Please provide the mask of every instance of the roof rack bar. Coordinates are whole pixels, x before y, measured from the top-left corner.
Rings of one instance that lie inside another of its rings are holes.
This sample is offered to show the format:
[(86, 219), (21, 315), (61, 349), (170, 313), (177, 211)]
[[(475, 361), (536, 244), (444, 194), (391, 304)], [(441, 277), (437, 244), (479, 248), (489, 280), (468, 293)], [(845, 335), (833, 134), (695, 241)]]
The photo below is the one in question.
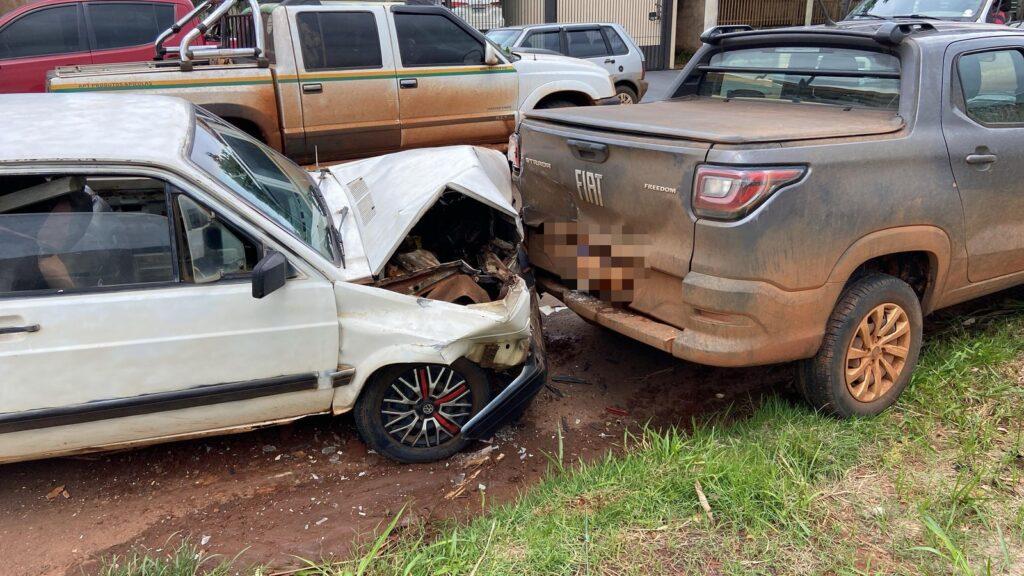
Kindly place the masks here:
[(169, 51), (163, 47), (164, 42), (173, 35), (178, 33), (188, 22), (198, 14), (207, 9), (213, 0), (204, 0), (182, 18), (160, 34), (155, 42), (155, 51), (156, 53), (155, 60), (162, 60), (164, 55)]
[(750, 32), (754, 30), (752, 26), (746, 25), (720, 25), (718, 26), (710, 27), (701, 34), (700, 39), (703, 43), (710, 44), (716, 44), (719, 37), (725, 34), (744, 32)]
[(716, 45), (728, 39), (758, 36), (796, 36), (800, 35), (809, 36), (837, 36), (870, 40), (886, 46), (898, 46), (903, 40), (914, 32), (935, 30), (934, 25), (926, 21), (901, 21), (884, 23), (874, 32), (865, 32), (828, 27), (781, 28), (756, 30), (751, 29), (734, 31), (725, 30), (721, 32), (720, 28), (735, 28), (731, 26), (725, 26), (712, 28), (705, 32), (701, 38), (704, 43)]

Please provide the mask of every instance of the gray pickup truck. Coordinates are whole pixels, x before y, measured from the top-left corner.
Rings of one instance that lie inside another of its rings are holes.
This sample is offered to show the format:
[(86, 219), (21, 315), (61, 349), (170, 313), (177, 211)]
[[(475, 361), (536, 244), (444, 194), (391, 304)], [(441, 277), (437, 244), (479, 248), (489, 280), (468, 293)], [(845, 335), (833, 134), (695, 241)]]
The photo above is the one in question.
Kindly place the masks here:
[(529, 250), (541, 285), (583, 317), (690, 361), (719, 366), (748, 366), (800, 360), (799, 387), (812, 406), (842, 417), (876, 414), (892, 404), (908, 383), (921, 347), (923, 314), (1024, 282), (1024, 33), (1008, 27), (907, 19), (864, 19), (831, 26), (754, 31), (743, 27), (719, 27), (704, 33), (704, 44), (678, 77), (666, 101), (629, 107), (531, 112), (509, 144), (529, 228)]

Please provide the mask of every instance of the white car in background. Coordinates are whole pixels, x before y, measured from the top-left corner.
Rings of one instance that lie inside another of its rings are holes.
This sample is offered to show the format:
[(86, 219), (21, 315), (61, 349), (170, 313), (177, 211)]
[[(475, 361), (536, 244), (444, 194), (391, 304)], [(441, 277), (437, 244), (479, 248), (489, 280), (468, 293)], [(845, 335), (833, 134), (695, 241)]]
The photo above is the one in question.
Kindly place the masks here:
[(223, 121), (181, 99), (156, 96), (93, 94), (0, 96), (4, 119), (0, 144), (0, 463), (249, 430), (314, 414), (353, 412), (358, 434), (377, 452), (405, 462), (446, 458), (521, 411), (544, 382), (545, 369), (536, 302), (532, 294), (507, 160), (497, 151), (467, 146), (414, 150), (341, 165), (312, 174)]
[(450, 0), (450, 9), (469, 24), (478, 30), (485, 31), (495, 28), (504, 27), (505, 23), (502, 6), (502, 0)]
[(633, 104), (641, 101), (649, 86), (645, 78), (645, 58), (640, 48), (621, 25), (614, 23), (590, 23), (586, 24), (550, 24), (490, 29), (485, 36), (509, 53), (520, 49), (550, 52), (590, 61), (607, 70), (616, 88), (617, 95), (621, 104)]

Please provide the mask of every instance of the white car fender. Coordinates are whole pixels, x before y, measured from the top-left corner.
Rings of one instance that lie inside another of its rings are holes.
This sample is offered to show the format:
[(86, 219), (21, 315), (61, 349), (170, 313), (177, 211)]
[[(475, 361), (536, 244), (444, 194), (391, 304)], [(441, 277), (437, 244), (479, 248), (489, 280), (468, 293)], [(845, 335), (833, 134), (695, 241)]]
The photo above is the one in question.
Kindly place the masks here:
[(379, 369), (389, 365), (420, 362), (449, 365), (462, 357), (470, 355), (475, 347), (503, 343), (512, 346), (525, 346), (531, 335), (531, 293), (522, 278), (504, 299), (486, 304), (465, 306), (438, 301), (414, 298), (378, 288), (342, 282), (335, 285), (341, 331), (340, 362), (357, 368), (352, 381), (336, 389), (332, 407), (333, 413), (338, 414), (351, 410), (368, 378)]
[(519, 114), (534, 109), (537, 103), (545, 97), (558, 92), (577, 92), (585, 94), (593, 100), (597, 100), (615, 97), (614, 85), (607, 70), (591, 62), (559, 55), (545, 54), (523, 53), (520, 59), (514, 63), (519, 79)]
[[(520, 114), (533, 110), (542, 99), (552, 94), (560, 92), (580, 92), (585, 94), (593, 100), (598, 100), (610, 97), (608, 94), (599, 91), (589, 84), (576, 80), (559, 80), (544, 84), (534, 90), (526, 98), (520, 106)], [(611, 94), (614, 95), (614, 89)]]

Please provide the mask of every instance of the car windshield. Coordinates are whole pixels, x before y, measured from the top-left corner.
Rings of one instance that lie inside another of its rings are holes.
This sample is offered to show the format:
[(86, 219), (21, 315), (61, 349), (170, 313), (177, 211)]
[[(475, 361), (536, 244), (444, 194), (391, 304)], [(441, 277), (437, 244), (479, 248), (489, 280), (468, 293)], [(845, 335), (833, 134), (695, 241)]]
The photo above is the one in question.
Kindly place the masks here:
[(716, 53), (710, 59), (708, 65), (700, 67), (702, 73), (699, 95), (717, 98), (748, 98), (860, 107), (894, 109), (899, 106), (900, 66), (899, 58), (887, 53), (845, 48), (802, 46), (739, 49)]
[(856, 17), (873, 16), (887, 18), (906, 16), (929, 17), (960, 21), (970, 21), (978, 19), (979, 11), (983, 10), (985, 0), (863, 0), (853, 9), (848, 17)]
[(329, 260), (336, 261), (334, 238), (326, 208), (320, 200), (319, 191), (310, 175), (288, 159), (224, 124), (204, 116), (197, 118), (191, 158), (199, 167), (234, 193), (244, 201), (294, 235)]
[(504, 50), (508, 50), (519, 34), (520, 30), (496, 29), (488, 32), (485, 36), (495, 44)]

